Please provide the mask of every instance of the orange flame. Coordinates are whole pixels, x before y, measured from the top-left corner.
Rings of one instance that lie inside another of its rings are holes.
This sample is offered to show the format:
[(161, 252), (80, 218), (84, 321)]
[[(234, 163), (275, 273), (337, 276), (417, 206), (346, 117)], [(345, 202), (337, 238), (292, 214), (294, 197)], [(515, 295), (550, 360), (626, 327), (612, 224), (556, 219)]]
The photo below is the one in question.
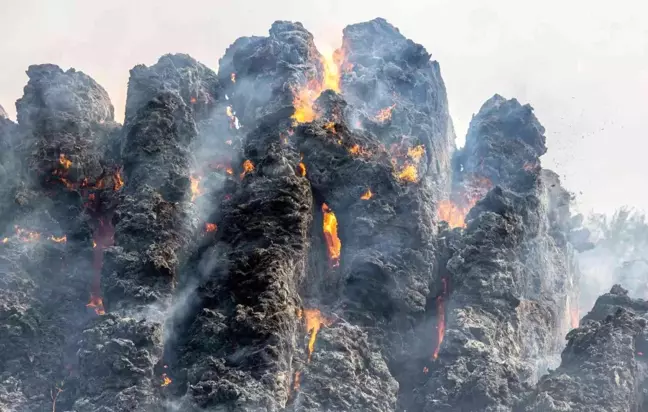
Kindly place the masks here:
[(306, 167), (304, 163), (302, 162), (301, 161), (298, 165), (298, 169), (299, 173), (302, 177), (306, 176)]
[(328, 326), (332, 324), (332, 321), (328, 319), (321, 314), (320, 310), (316, 309), (304, 309), (304, 313), (306, 325), (306, 329), (310, 336), (308, 346), (308, 362), (310, 362), (311, 358), (313, 352), (317, 334), (321, 326)]
[(59, 156), (59, 162), (62, 167), (67, 170), (68, 169), (71, 167), (72, 163), (73, 162), (66, 158), (66, 157), (62, 152)]
[(57, 243), (64, 243), (68, 240), (67, 239), (66, 235), (65, 235), (61, 237), (50, 236), (49, 239)]
[(366, 189), (368, 190), (359, 198), (362, 200), (370, 200), (373, 195), (370, 189)]
[(161, 384), (162, 387), (166, 387), (167, 386), (171, 383), (172, 383), (172, 379), (168, 377), (169, 376), (165, 373), (163, 373), (161, 377), (162, 377), (163, 380)]
[(333, 133), (333, 134), (337, 134), (335, 127), (335, 123), (333, 122), (328, 122), (324, 125), (324, 129), (325, 129)]
[(383, 123), (391, 119), (392, 115), (392, 110), (395, 108), (396, 104), (393, 104), (393, 105), (382, 109), (378, 112), (374, 118), (377, 122), (379, 122)]
[(437, 304), (437, 315), (438, 319), (437, 334), (437, 345), (432, 356), (435, 361), (438, 357), (439, 351), (444, 338), (445, 332), (445, 311), (444, 298), (447, 294), (447, 280), (444, 278), (442, 278), (443, 289), (443, 293), (436, 298)]
[(340, 92), (340, 68), (343, 58), (340, 50), (333, 52), (325, 52), (321, 57), (320, 61), (323, 67), (324, 71), (323, 79), (320, 81), (316, 79), (309, 81), (306, 86), (293, 90), (293, 105), (295, 109), (292, 119), (297, 123), (304, 123), (313, 121), (317, 116), (314, 106), (314, 103), (323, 91), (328, 90), (332, 90), (338, 93)]
[(192, 196), (191, 197), (191, 202), (195, 201), (196, 198), (202, 194), (199, 186), (201, 178), (200, 176), (194, 177), (192, 174), (190, 177), (190, 184)]
[(462, 227), (466, 227), (465, 217), (468, 213), (475, 205), (487, 192), (493, 186), (491, 181), (487, 178), (475, 175), (471, 177), (458, 197), (460, 200), (456, 203), (450, 200), (444, 200), (439, 203), (438, 215), (439, 219), (447, 222), (451, 228)]
[(86, 306), (86, 307), (93, 308), (96, 314), (99, 315), (105, 315), (105, 312), (102, 298), (93, 294), (91, 294), (90, 301)]
[(254, 165), (251, 160), (248, 159), (244, 161), (242, 167), (243, 167), (243, 171), (240, 175), (240, 178), (243, 179), (246, 174), (250, 172), (254, 171), (255, 168)]
[(230, 78), (232, 83), (236, 83), (236, 75), (235, 73), (231, 73)]
[(114, 174), (114, 183), (113, 190), (115, 191), (119, 191), (124, 185), (124, 183), (121, 176), (120, 170), (116, 170)]
[(215, 232), (217, 229), (217, 225), (213, 223), (206, 223), (205, 226), (205, 230), (208, 232)]
[(333, 212), (326, 203), (322, 203), (323, 221), (323, 229), (325, 240), (327, 244), (328, 253), (330, 262), (333, 267), (339, 266), (339, 262), (341, 250), (341, 242), (338, 236), (337, 229), (337, 218)]

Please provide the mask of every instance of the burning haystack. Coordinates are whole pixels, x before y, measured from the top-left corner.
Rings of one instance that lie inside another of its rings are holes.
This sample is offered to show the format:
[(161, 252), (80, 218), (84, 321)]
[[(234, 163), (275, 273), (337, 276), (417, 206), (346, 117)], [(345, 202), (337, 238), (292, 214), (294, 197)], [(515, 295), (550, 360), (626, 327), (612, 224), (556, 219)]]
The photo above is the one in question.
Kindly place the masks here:
[[(24, 96), (17, 102), (18, 124), (11, 122), (0, 107), (0, 224), (0, 331), (0, 411), (141, 412), (164, 411), (642, 411), (644, 407), (646, 302), (631, 300), (619, 286), (603, 297), (579, 327), (579, 274), (576, 256), (588, 237), (569, 210), (571, 195), (562, 188), (556, 174), (541, 167), (540, 157), (546, 152), (544, 130), (530, 106), (495, 95), (473, 117), (464, 148), (457, 150), (439, 65), (422, 46), (408, 39), (382, 18), (345, 28), (341, 48), (322, 55), (310, 33), (299, 23), (275, 21), (266, 37), (241, 37), (226, 50), (217, 73), (187, 55), (166, 55), (150, 67), (139, 65), (131, 70), (124, 125), (114, 122), (113, 107), (104, 89), (84, 73), (48, 65), (30, 66)], [(544, 375), (563, 349), (565, 334), (569, 340), (559, 368)]]

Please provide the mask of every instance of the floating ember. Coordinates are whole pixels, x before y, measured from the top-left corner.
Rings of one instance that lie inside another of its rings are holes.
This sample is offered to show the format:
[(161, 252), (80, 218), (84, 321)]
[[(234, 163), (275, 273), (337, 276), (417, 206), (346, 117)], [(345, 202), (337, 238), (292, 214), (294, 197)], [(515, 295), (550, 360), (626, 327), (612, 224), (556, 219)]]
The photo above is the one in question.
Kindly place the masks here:
[(427, 374), (429, 371), (428, 367), (424, 367), (423, 369), (423, 373)]
[(341, 242), (338, 236), (337, 229), (338, 226), (336, 216), (326, 203), (322, 203), (323, 221), (323, 231), (326, 243), (330, 263), (334, 267), (339, 266), (339, 262), (341, 251)]
[(161, 377), (162, 377), (162, 381), (161, 386), (164, 387), (168, 386), (172, 382), (171, 377), (170, 379), (166, 373), (163, 373)]
[(395, 108), (396, 104), (393, 104), (393, 105), (382, 109), (378, 112), (374, 118), (377, 122), (379, 122), (383, 123), (391, 119), (392, 114), (392, 110)]
[(236, 83), (236, 75), (235, 73), (231, 73), (230, 78), (230, 79), (232, 83)]
[(318, 309), (304, 309), (304, 313), (307, 332), (311, 334), (310, 335), (308, 346), (308, 362), (310, 362), (311, 358), (313, 352), (317, 334), (321, 326), (329, 326), (332, 322), (332, 321), (324, 317)]
[(206, 232), (215, 232), (217, 229), (217, 225), (214, 223), (207, 223), (206, 222), (205, 227)]
[(368, 190), (359, 198), (362, 200), (370, 200), (373, 195), (370, 189), (366, 189)]
[(254, 171), (255, 168), (254, 165), (251, 160), (248, 159), (244, 161), (242, 167), (243, 167), (243, 171), (240, 175), (240, 178), (243, 179), (246, 174), (250, 172)]
[(195, 104), (197, 101), (195, 97), (191, 97), (190, 99), (190, 103), (193, 104)]

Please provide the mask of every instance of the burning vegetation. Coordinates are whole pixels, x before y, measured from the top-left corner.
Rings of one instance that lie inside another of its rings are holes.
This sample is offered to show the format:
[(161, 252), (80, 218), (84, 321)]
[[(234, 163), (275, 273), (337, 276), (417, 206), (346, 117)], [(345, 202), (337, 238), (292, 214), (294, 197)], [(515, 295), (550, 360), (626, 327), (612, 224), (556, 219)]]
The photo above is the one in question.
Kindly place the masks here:
[(303, 312), (307, 331), (310, 335), (308, 344), (307, 348), (308, 352), (308, 357), (307, 361), (310, 362), (311, 361), (312, 353), (314, 352), (315, 344), (318, 332), (322, 326), (326, 327), (331, 325), (332, 321), (323, 316), (319, 309), (304, 309)]

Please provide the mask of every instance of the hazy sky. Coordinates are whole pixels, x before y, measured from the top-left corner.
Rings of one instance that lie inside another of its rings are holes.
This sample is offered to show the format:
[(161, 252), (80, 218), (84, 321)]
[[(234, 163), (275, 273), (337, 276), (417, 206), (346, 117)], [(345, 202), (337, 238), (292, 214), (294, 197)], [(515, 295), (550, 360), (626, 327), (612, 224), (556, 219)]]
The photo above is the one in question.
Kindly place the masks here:
[(108, 90), (120, 121), (123, 117), (128, 70), (137, 63), (153, 64), (161, 54), (184, 51), (214, 69), (226, 47), (238, 37), (248, 35), (266, 35), (271, 23), (278, 19), (300, 21), (314, 34), (319, 45), (337, 47), (341, 42), (341, 29), (348, 24), (383, 16), (408, 37), (421, 44), (440, 62), (460, 145), (471, 117), (486, 99), (496, 93), (532, 104), (546, 129), (549, 150), (542, 163), (560, 174), (566, 187), (577, 194), (580, 209), (610, 212), (623, 203), (648, 210), (648, 189), (644, 181), (648, 159), (648, 23), (648, 2), (642, 0), (593, 1), (579, 0), (334, 0), (249, 0), (245, 1), (87, 0), (0, 0), (0, 103), (14, 118), (15, 102), (27, 80), (25, 70), (29, 64), (54, 63), (66, 68), (73, 67), (90, 75)]

